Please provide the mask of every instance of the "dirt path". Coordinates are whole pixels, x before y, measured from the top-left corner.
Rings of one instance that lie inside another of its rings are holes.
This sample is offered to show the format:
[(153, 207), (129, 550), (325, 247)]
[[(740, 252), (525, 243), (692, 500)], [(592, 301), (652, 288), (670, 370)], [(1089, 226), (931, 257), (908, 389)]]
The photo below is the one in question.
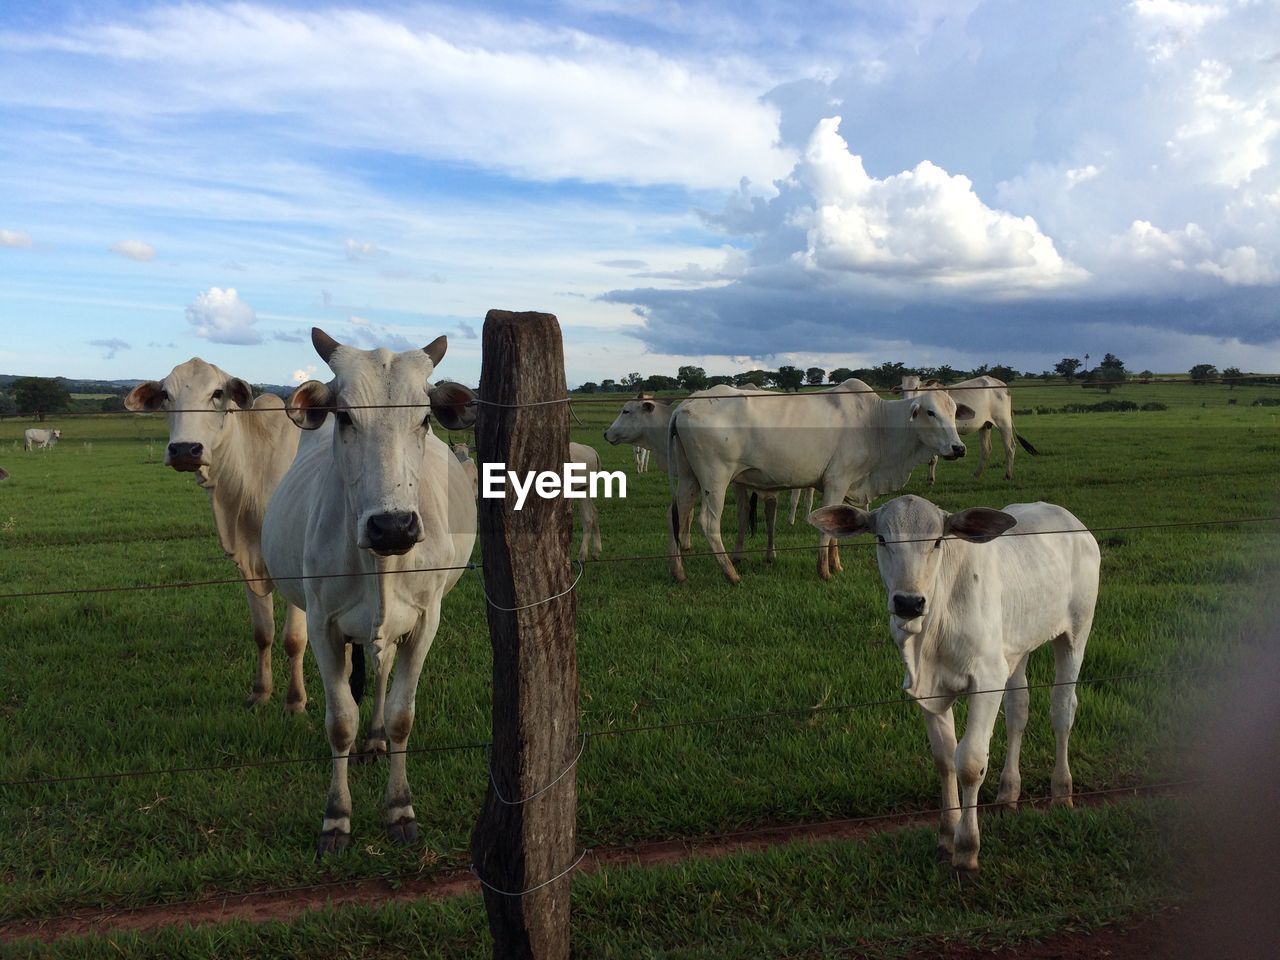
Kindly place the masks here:
[[(480, 884), (468, 870), (455, 870), (424, 877), (396, 877), (394, 887), (386, 879), (348, 880), (206, 897), (194, 900), (113, 910), (88, 910), (48, 919), (15, 921), (0, 926), (0, 944), (27, 938), (48, 942), (67, 937), (122, 932), (149, 932), (172, 926), (202, 926), (240, 920), (251, 922), (289, 921), (308, 911), (349, 904), (377, 905), (391, 901), (438, 900), (480, 892)], [(697, 858), (716, 858), (791, 844), (860, 839), (877, 833), (935, 824), (937, 812), (922, 814), (890, 815), (820, 823), (769, 827), (700, 839), (663, 841), (588, 850), (577, 871), (591, 874), (605, 868), (673, 864)], [(1076, 796), (1077, 805), (1100, 805), (1155, 793), (1149, 789), (1126, 788)], [(1042, 800), (1023, 805), (1040, 807)]]

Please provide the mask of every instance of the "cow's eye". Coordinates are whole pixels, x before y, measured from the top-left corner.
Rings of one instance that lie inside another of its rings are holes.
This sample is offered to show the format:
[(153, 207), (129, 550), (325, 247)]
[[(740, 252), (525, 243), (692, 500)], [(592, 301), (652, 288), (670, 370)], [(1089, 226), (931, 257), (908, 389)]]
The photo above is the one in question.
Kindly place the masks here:
[(221, 389), (217, 389), (212, 393), (211, 398), (214, 402), (222, 399), (224, 395), (224, 391)]
[(885, 546), (886, 542), (883, 536), (877, 534), (875, 538), (878, 546)]
[(930, 410), (931, 411), (927, 411), (929, 417), (935, 417), (935, 413), (934, 412)]
[(170, 400), (170, 396), (167, 391), (162, 389), (159, 393), (161, 401), (166, 402)]
[(939, 537), (935, 542), (934, 549), (940, 549), (943, 543), (943, 537)]
[(340, 427), (349, 428), (353, 426), (353, 421), (351, 416), (346, 410), (338, 410), (334, 412), (335, 418)]

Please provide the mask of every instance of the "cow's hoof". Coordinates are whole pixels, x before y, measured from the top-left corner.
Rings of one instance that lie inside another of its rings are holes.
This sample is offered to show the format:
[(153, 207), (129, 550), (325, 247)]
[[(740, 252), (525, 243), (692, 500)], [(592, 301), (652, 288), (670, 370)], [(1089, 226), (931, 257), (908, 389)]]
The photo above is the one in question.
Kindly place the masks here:
[(939, 862), (949, 864), (953, 857), (953, 851), (940, 843), (936, 849), (936, 857)]
[(1005, 799), (997, 798), (995, 802), (990, 808), (991, 813), (998, 816), (1009, 815), (1014, 814), (1018, 811), (1019, 803), (1018, 799)]
[(272, 693), (269, 691), (255, 691), (251, 692), (244, 702), (245, 709), (253, 709), (267, 703)]
[(391, 840), (399, 845), (406, 846), (416, 842), (419, 835), (419, 828), (416, 820), (407, 816), (387, 825)]
[(317, 859), (322, 859), (327, 856), (344, 852), (350, 846), (351, 834), (335, 828), (320, 834), (317, 846)]
[(289, 715), (300, 715), (305, 714), (306, 710), (307, 701), (304, 699), (300, 700), (287, 700), (284, 707), (284, 712)]
[(955, 867), (954, 870), (957, 881), (959, 885), (962, 889), (974, 886), (978, 879), (980, 869), (976, 866), (971, 867)]
[(1075, 806), (1071, 795), (1068, 794), (1063, 796), (1053, 797), (1051, 800), (1051, 807), (1059, 807), (1071, 809)]

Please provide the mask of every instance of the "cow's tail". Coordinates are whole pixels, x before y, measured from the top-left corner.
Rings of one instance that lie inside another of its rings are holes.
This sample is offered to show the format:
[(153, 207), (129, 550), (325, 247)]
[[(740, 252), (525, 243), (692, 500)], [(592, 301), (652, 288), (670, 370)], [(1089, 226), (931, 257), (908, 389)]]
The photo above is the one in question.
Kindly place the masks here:
[(757, 527), (758, 492), (753, 491), (750, 496), (748, 517), (749, 521), (749, 533), (752, 538), (756, 537)]
[(351, 643), (351, 669), (349, 679), (349, 687), (353, 698), (358, 705), (361, 701), (364, 693), (366, 682), (366, 653), (364, 644)]
[(1031, 455), (1039, 455), (1038, 451), (1032, 444), (1019, 434), (1015, 433), (1015, 437), (1024, 450)]
[(669, 419), (667, 442), (667, 455), (669, 488), (671, 500), (670, 513), (671, 532), (674, 541), (679, 545), (680, 531), (680, 521), (677, 495), (678, 485), (675, 449), (678, 438), (678, 431), (675, 412)]

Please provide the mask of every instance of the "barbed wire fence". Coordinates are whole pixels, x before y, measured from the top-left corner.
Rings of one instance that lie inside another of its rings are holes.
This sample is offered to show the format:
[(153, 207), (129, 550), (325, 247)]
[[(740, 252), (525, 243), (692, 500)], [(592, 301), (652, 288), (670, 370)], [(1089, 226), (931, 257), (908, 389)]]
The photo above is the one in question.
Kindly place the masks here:
[[(574, 768), (592, 740), (608, 737), (619, 737), (677, 729), (759, 721), (783, 717), (805, 717), (844, 711), (863, 710), (915, 702), (910, 698), (900, 696), (871, 701), (798, 707), (784, 706), (748, 713), (585, 731), (578, 735), (579, 747), (570, 765), (560, 770), (553, 780), (532, 794), (514, 802), (500, 798), (491, 762), (488, 766), (489, 784), (505, 805), (517, 805), (528, 802), (560, 782)], [(164, 776), (332, 761), (332, 755), (296, 757), (273, 757), (138, 770), (105, 771), (63, 776), (41, 776), (0, 781), (0, 788), (10, 790), (53, 785)], [(248, 582), (242, 577), (111, 586), (87, 586), (0, 594), (0, 601), (8, 602), (70, 595), (128, 593), (143, 591), (191, 589)], [(1280, 516), (1243, 517), (1125, 524), (1081, 530), (1010, 532), (1004, 536), (1064, 535), (1070, 533), (1109, 533), (1170, 528), (1209, 527), (1242, 524), (1268, 524), (1280, 521)], [(571, 403), (618, 403), (622, 397), (617, 393), (611, 397), (569, 396), (515, 403), (477, 399), (475, 403), (508, 412)], [(522, 898), (574, 872), (584, 861), (585, 848), (565, 870), (523, 890), (503, 890), (484, 881), (472, 865), (481, 883), (500, 897)], [(1192, 671), (1163, 670), (1082, 678), (1071, 685), (1108, 683), (1184, 676)], [(491, 740), (409, 748), (403, 753), (422, 754), (461, 751), (485, 751), (487, 757), (495, 742)], [(872, 389), (815, 391), (808, 393), (747, 393), (743, 398), (798, 398), (846, 393), (876, 393)], [(248, 894), (224, 894), (209, 900), (243, 896), (264, 896), (290, 891), (317, 889), (351, 881), (337, 880), (308, 885), (296, 885)], [(840, 821), (866, 823), (887, 819), (939, 815), (947, 810), (935, 808), (904, 813), (891, 813)], [(668, 553), (599, 558), (586, 564), (667, 561)], [(534, 607), (574, 592), (579, 581), (575, 580), (565, 591), (519, 608), (497, 605), (481, 590), (489, 607), (508, 613)], [(1126, 786), (1092, 793), (1140, 792), (1171, 787), (1171, 783)], [(378, 573), (359, 571), (271, 579), (316, 579), (370, 576)], [(484, 563), (469, 564), (406, 572), (430, 572), (456, 570), (483, 571)], [(1194, 384), (1198, 381), (1149, 379), (1118, 381), (1114, 385), (1163, 383)], [(684, 552), (685, 557), (727, 555), (733, 551), (709, 551)], [(815, 545), (777, 548), (781, 551), (816, 551)], [(1028, 684), (1025, 689), (1053, 687), (1058, 683)], [(1009, 384), (1009, 388), (1045, 386), (1041, 384)], [(977, 692), (999, 694), (1012, 687)], [(677, 401), (695, 399), (686, 396), (662, 398)], [(1262, 374), (1232, 380), (1258, 380)], [(993, 389), (989, 387), (962, 387), (949, 389)], [(872, 546), (870, 540), (851, 544)], [(1230, 382), (1225, 378), (1216, 378), (1210, 382)], [(112, 414), (83, 414), (88, 417)], [(227, 412), (210, 408), (207, 412)]]

